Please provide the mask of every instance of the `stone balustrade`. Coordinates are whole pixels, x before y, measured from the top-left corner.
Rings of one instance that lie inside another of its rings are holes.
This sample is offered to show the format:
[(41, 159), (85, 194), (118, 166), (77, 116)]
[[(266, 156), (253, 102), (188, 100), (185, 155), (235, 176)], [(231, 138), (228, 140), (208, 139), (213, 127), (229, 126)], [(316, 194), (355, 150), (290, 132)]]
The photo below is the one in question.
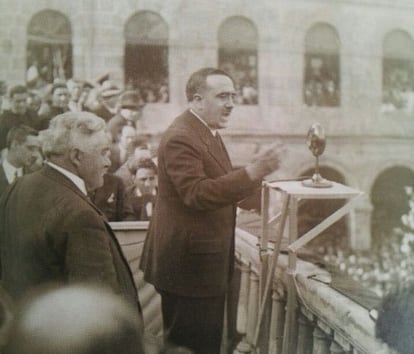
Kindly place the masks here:
[[(363, 354), (389, 354), (393, 352), (376, 340), (374, 334), (374, 323), (367, 310), (322, 282), (308, 278), (311, 275), (328, 273), (327, 271), (307, 262), (298, 260), (294, 283), (298, 301), (297, 313), (294, 324), (296, 328), (295, 348), (290, 348), (290, 353), (307, 354)], [(249, 353), (283, 353), (288, 276), (286, 271), (288, 266), (288, 258), (286, 254), (280, 254), (268, 304), (265, 310), (262, 330), (257, 342), (257, 346), (253, 347), (260, 310), (260, 290), (262, 286), (259, 275), (261, 270), (257, 237), (241, 229), (236, 229), (236, 255), (241, 273), (236, 325), (237, 331), (244, 336), (237, 346), (234, 354)], [(143, 308), (146, 331), (159, 338), (162, 333), (162, 323), (159, 296), (151, 285), (144, 282), (138, 267), (148, 222), (126, 222), (124, 223), (111, 223), (132, 270), (139, 292), (140, 300)]]
[[(296, 272), (293, 277), (294, 281), (294, 288), (298, 302), (293, 325), (295, 347), (289, 346), (289, 353), (312, 354), (332, 354), (336, 353), (347, 354), (380, 354), (393, 353), (388, 347), (375, 339), (375, 322), (370, 318), (368, 310), (353, 301), (322, 282), (308, 277), (315, 275), (329, 275), (327, 271), (313, 264), (298, 259)], [(287, 254), (281, 254), (279, 258), (270, 299), (266, 308), (261, 332), (255, 347), (255, 333), (259, 318), (260, 263), (257, 237), (238, 228), (236, 239), (236, 256), (239, 262), (241, 273), (240, 291), (237, 322), (237, 329), (244, 337), (237, 347), (235, 353), (282, 353), (284, 345), (283, 341), (285, 328), (286, 304), (288, 283), (288, 258)]]

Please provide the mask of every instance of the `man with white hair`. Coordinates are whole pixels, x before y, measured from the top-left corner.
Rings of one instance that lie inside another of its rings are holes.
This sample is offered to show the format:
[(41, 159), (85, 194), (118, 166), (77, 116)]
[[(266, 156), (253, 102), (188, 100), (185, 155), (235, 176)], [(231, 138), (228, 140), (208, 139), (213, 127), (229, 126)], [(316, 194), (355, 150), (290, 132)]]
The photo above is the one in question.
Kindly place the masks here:
[(42, 132), (43, 151), (47, 160), (43, 168), (14, 182), (3, 194), (0, 200), (0, 238), (1, 276), (4, 288), (15, 298), (19, 298), (32, 288), (46, 283), (57, 282), (69, 284), (81, 281), (109, 286), (116, 294), (121, 295), (135, 307), (137, 312), (141, 311), (132, 274), (115, 236), (102, 213), (87, 197), (87, 193), (103, 185), (103, 177), (110, 165), (109, 153), (110, 139), (105, 129), (105, 121), (91, 113), (83, 112), (69, 112), (53, 117), (48, 129)]
[(7, 354), (19, 354), (23, 353), (42, 354), (70, 353), (75, 354), (111, 354), (115, 353), (130, 354), (144, 354), (144, 344), (142, 336), (142, 323), (134, 314), (133, 308), (122, 298), (114, 294), (105, 287), (92, 286), (88, 284), (77, 284), (61, 287), (55, 287), (43, 289), (26, 299), (18, 309), (15, 323), (10, 332), (9, 342), (2, 353)]

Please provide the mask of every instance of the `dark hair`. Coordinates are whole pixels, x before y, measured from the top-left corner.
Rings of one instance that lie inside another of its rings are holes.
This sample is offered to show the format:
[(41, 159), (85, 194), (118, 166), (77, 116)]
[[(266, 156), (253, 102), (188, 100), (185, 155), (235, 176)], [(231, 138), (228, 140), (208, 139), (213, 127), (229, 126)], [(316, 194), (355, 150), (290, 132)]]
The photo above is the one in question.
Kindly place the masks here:
[(409, 354), (414, 353), (414, 338), (412, 334), (414, 326), (414, 285), (412, 282), (411, 284), (398, 288), (384, 297), (382, 301), (382, 304), (378, 312), (378, 319), (375, 326), (376, 336), (400, 354)]
[(11, 98), (16, 94), (20, 94), (27, 93), (28, 91), (27, 87), (23, 85), (17, 85), (12, 87), (11, 87), (9, 91), (9, 97)]
[(12, 142), (16, 141), (17, 143), (22, 144), (25, 142), (28, 136), (37, 136), (38, 132), (34, 129), (28, 126), (24, 125), (20, 125), (11, 128), (7, 135), (6, 145), (8, 149), (9, 148), (11, 147)]
[(186, 96), (189, 103), (194, 99), (194, 95), (200, 92), (200, 90), (206, 87), (206, 80), (208, 76), (215, 75), (221, 75), (226, 76), (231, 79), (234, 85), (234, 79), (225, 71), (220, 69), (207, 67), (208, 68), (203, 68), (193, 73), (190, 77), (187, 82), (186, 89)]
[(156, 175), (157, 173), (157, 167), (155, 163), (150, 159), (141, 159), (143, 160), (139, 160), (137, 167), (137, 171), (138, 170), (142, 168), (148, 169), (152, 169), (155, 173)]

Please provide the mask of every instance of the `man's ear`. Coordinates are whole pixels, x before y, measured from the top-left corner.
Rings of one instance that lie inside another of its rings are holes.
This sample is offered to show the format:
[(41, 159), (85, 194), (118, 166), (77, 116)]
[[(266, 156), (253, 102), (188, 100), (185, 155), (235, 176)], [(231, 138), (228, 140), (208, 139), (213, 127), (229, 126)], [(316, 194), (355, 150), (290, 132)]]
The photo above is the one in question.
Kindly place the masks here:
[(76, 148), (74, 148), (70, 150), (69, 155), (70, 160), (72, 163), (74, 165), (78, 167), (80, 166), (83, 154), (83, 152)]
[(202, 96), (198, 93), (197, 93), (193, 95), (193, 101), (192, 101), (195, 108), (200, 109), (202, 108)]
[(9, 150), (13, 150), (18, 146), (22, 144), (20, 144), (15, 140), (14, 140), (12, 141), (11, 141)]

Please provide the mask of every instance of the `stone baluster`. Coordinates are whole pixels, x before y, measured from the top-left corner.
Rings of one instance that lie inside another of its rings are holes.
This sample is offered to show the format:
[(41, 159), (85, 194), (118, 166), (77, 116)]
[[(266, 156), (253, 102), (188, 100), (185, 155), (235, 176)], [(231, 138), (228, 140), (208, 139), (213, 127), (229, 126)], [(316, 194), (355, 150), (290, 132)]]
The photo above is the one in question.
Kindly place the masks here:
[[(334, 342), (338, 345), (339, 345), (342, 350), (342, 352), (334, 352), (337, 353), (351, 354), (353, 350), (352, 346), (343, 336), (336, 332), (334, 332)], [(332, 348), (331, 351), (333, 354)]]
[(300, 310), (298, 321), (298, 333), (297, 354), (312, 354), (313, 342), (314, 319), (314, 315), (310, 312), (304, 307), (302, 306)]
[(346, 353), (340, 345), (334, 341), (332, 341), (330, 347), (330, 353), (333, 354), (342, 354)]
[[(316, 326), (313, 332), (313, 349), (312, 353), (315, 354), (330, 354), (330, 345), (331, 337), (324, 332), (319, 326)], [(318, 320), (318, 325), (320, 324)]]
[(282, 353), (283, 339), (284, 326), (285, 318), (285, 311), (286, 301), (285, 292), (280, 280), (279, 282), (277, 279), (273, 284), (272, 301), (272, 307), (270, 327), (269, 334), (269, 353), (276, 354)]
[(251, 347), (246, 338), (249, 307), (250, 280), (250, 265), (242, 263), (240, 269), (241, 267), (241, 273), (240, 288), (238, 305), (237, 316), (237, 329), (238, 333), (242, 334), (243, 338), (238, 344), (234, 354), (250, 353)]
[(246, 338), (248, 343), (253, 343), (257, 322), (258, 317), (259, 303), (259, 278), (257, 274), (252, 271), (250, 273), (250, 286), (248, 306), (248, 312), (247, 325)]

